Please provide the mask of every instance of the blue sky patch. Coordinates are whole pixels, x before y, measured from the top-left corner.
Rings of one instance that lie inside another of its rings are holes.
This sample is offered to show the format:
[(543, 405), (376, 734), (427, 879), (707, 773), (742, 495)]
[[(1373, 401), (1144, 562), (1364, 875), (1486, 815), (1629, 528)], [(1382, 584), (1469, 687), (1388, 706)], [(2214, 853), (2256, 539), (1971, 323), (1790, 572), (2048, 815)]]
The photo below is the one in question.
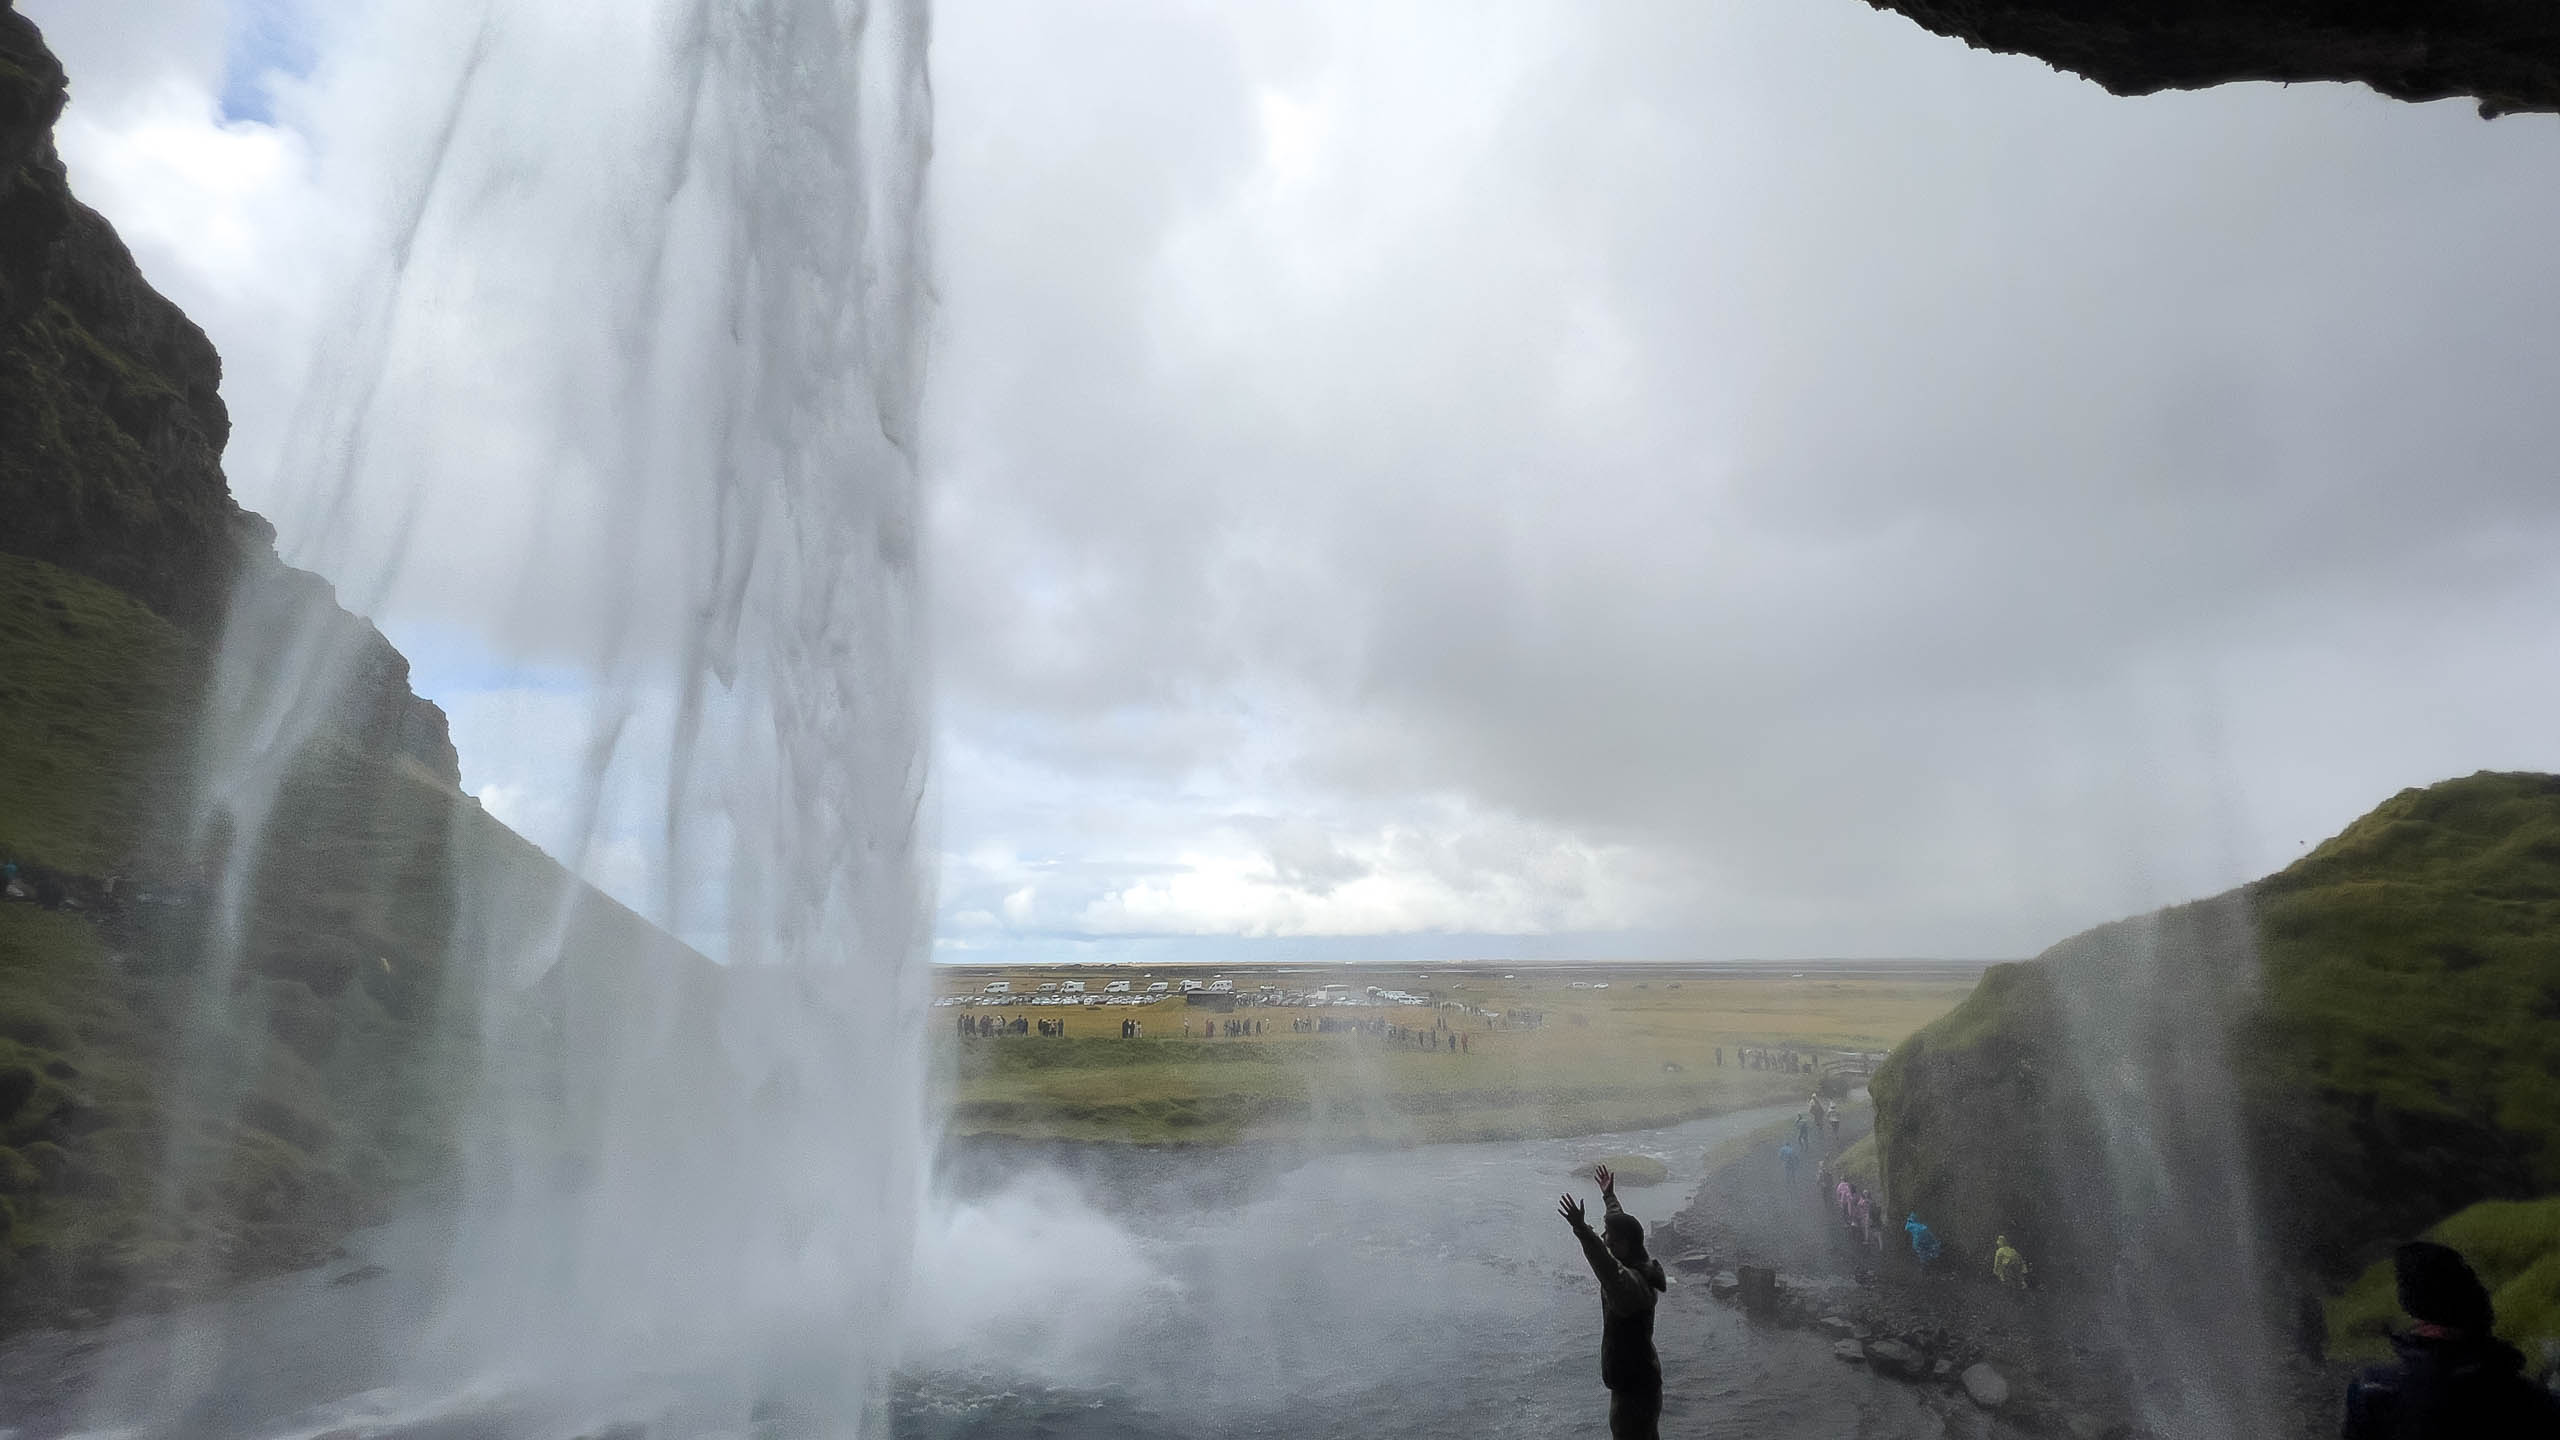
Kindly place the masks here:
[(274, 124), (272, 86), (278, 78), (296, 79), (308, 74), (315, 60), (308, 21), (298, 0), (233, 0), (229, 8), (228, 43), (220, 104), (223, 121)]

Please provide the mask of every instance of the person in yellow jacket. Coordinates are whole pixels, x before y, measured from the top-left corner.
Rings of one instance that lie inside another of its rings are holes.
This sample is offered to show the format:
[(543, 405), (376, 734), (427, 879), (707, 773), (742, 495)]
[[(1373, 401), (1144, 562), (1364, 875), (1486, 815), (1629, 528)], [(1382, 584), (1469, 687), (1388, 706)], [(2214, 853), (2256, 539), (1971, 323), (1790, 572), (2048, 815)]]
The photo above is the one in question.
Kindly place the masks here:
[(1995, 1280), (2004, 1287), (2013, 1283), (2024, 1289), (2027, 1266), (2022, 1255), (2009, 1241), (2005, 1235), (1999, 1235), (1996, 1240), (1993, 1262)]

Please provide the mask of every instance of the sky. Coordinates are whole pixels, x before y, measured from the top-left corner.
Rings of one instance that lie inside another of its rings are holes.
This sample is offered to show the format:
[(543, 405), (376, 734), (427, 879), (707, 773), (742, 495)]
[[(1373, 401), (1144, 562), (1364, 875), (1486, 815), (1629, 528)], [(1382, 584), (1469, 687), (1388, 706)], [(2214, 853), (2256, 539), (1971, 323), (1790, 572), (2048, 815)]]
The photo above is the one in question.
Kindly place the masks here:
[[(2024, 956), (2081, 927), (2273, 871), (2396, 790), (2482, 769), (2560, 769), (2560, 405), (2560, 119), (2391, 103), (2354, 87), (2252, 85), (2125, 100), (2030, 60), (1977, 53), (1857, 2), (1258, 5), (984, 0), (934, 17), (930, 349), (921, 440), (937, 957), (948, 960)], [(386, 180), (445, 83), (410, 6), (264, 0), (24, 0), (74, 76), (60, 142), (74, 182), (224, 353), (234, 490), (293, 542), (308, 528), (287, 475), (296, 413), (398, 193)], [(598, 712), (590, 546), (549, 554), (517, 518), (557, 499), (489, 403), (421, 405), (404, 490), (377, 501), (410, 542), (396, 576), (332, 575), (399, 643), (453, 721), (467, 789), (645, 910), (654, 858), (643, 805), (608, 803), (584, 846), (577, 773)], [(512, 22), (552, 50), (507, 96), (504, 125), (527, 149), (609, 146), (610, 83), (583, 30), (612, 7), (522, 0)], [(393, 384), (489, 398), (488, 339), (423, 328)], [(575, 258), (574, 211), (528, 203), (513, 223), (527, 253)], [(664, 703), (623, 695), (647, 735)]]

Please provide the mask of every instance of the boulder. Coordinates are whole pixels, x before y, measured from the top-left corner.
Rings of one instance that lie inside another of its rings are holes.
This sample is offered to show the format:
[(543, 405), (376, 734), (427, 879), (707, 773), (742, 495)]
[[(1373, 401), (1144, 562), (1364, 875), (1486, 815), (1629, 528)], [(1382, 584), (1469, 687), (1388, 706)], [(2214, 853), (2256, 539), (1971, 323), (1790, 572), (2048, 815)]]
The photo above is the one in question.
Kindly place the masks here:
[(1857, 1334), (1857, 1327), (1847, 1319), (1836, 1315), (1823, 1317), (1816, 1322), (1817, 1328), (1837, 1339), (1855, 1338)]
[(1692, 1251), (1676, 1257), (1669, 1262), (1672, 1269), (1689, 1273), (1702, 1273), (1712, 1270), (1714, 1266), (1713, 1258), (1704, 1251)]
[(1742, 1306), (1753, 1314), (1770, 1314), (1778, 1309), (1780, 1298), (1776, 1272), (1767, 1267), (1745, 1265), (1738, 1267), (1739, 1290)]
[(2007, 1402), (2010, 1392), (2009, 1383), (1987, 1362), (1977, 1362), (1963, 1371), (1961, 1378), (1966, 1393), (1978, 1405), (1987, 1409), (1997, 1408)]
[(1919, 1379), (1927, 1374), (1929, 1361), (1926, 1355), (1905, 1342), (1889, 1339), (1869, 1341), (1864, 1347), (1867, 1362), (1876, 1373), (1903, 1379)]
[(1834, 1344), (1833, 1353), (1836, 1358), (1849, 1363), (1858, 1364), (1864, 1363), (1866, 1358), (1863, 1348), (1857, 1340), (1843, 1339)]

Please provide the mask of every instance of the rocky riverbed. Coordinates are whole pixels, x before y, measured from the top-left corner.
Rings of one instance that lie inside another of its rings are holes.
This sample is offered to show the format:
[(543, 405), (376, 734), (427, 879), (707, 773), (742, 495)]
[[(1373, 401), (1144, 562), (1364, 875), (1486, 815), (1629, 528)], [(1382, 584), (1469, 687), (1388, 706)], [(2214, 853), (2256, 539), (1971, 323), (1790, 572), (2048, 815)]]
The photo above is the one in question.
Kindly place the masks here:
[[(2139, 1439), (2146, 1432), (2103, 1317), (2075, 1294), (2045, 1288), (2007, 1289), (1974, 1275), (1914, 1263), (1895, 1216), (1881, 1250), (1862, 1244), (1817, 1187), (1815, 1162), (1789, 1174), (1777, 1155), (1780, 1128), (1713, 1155), (1690, 1203), (1654, 1230), (1654, 1247), (1669, 1267), (1763, 1330), (1809, 1332), (1826, 1340), (1840, 1365), (1911, 1386), (1944, 1418), (1949, 1435)], [(2331, 1433), (2343, 1371), (2305, 1359), (2290, 1372), (2292, 1410), (2303, 1436)], [(1873, 1114), (1864, 1104), (1848, 1106), (1834, 1154), (1867, 1134)]]

